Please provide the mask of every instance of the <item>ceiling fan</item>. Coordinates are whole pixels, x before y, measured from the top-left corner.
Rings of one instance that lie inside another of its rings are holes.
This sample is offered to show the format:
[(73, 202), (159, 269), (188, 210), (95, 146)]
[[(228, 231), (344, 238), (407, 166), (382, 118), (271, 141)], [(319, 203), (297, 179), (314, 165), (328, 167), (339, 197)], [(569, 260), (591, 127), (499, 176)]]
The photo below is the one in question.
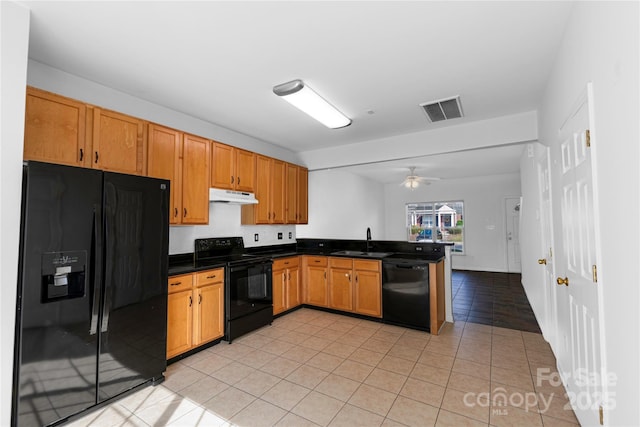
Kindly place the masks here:
[(433, 177), (424, 177), (416, 175), (415, 171), (416, 167), (409, 167), (409, 173), (404, 180), (400, 185), (404, 186), (412, 190), (418, 187), (421, 183), (425, 185), (429, 185), (433, 181), (437, 181), (441, 178)]

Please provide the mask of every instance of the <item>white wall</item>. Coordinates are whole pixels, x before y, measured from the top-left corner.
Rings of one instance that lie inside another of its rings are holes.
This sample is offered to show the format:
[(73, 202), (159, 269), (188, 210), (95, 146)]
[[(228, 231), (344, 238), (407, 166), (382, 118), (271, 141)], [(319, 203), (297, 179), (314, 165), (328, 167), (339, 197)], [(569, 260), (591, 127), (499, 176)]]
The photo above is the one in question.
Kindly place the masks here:
[(373, 240), (386, 240), (384, 229), (384, 192), (382, 184), (364, 178), (345, 171), (335, 170), (325, 170), (309, 172), (309, 225), (297, 225), (297, 237), (316, 238), (353, 239), (362, 240), (366, 239), (366, 229), (370, 226)]
[[(602, 222), (598, 236), (601, 259), (598, 268), (598, 284), (602, 293), (604, 335), (604, 361), (609, 372), (618, 378), (610, 389), (616, 409), (605, 411), (605, 424), (620, 426), (640, 425), (639, 401), (640, 395), (640, 333), (639, 250), (640, 224), (639, 193), (639, 100), (639, 2), (576, 2), (544, 94), (539, 117), (539, 134), (540, 142), (551, 147), (555, 240), (561, 239), (559, 208), (560, 193), (557, 171), (560, 167), (559, 145), (556, 136), (564, 120), (588, 82), (593, 82), (594, 104), (594, 120), (592, 131), (595, 190), (599, 199), (595, 215)], [(615, 225), (611, 223), (612, 214), (618, 216)]]
[[(185, 226), (171, 226), (169, 236), (169, 253), (173, 254), (194, 252), (194, 240), (198, 238), (242, 236), (246, 247), (252, 247), (270, 245), (295, 243), (296, 235), (296, 225), (261, 225), (251, 226), (241, 225), (241, 206), (237, 205), (218, 203), (209, 203), (209, 225)], [(259, 242), (254, 242), (254, 234), (258, 234)], [(278, 233), (282, 233), (282, 240), (277, 239)], [(292, 237), (288, 238), (290, 232)]]
[(11, 2), (1, 1), (0, 6), (0, 61), (2, 65), (0, 83), (1, 102), (0, 107), (0, 177), (0, 270), (2, 274), (3, 287), (0, 302), (0, 367), (0, 426), (10, 426), (12, 386), (16, 289), (17, 277), (21, 190), (23, 141), (28, 44), (29, 24), (29, 11), (21, 6)]
[(518, 197), (520, 193), (520, 174), (507, 174), (470, 178), (446, 180), (434, 182), (427, 186), (421, 186), (413, 191), (400, 187), (396, 184), (385, 185), (386, 225), (386, 237), (390, 240), (407, 240), (406, 219), (406, 203), (417, 202), (460, 200), (464, 201), (465, 247), (465, 254), (452, 256), (452, 269), (508, 272), (506, 254), (506, 231), (504, 203), (505, 197)]

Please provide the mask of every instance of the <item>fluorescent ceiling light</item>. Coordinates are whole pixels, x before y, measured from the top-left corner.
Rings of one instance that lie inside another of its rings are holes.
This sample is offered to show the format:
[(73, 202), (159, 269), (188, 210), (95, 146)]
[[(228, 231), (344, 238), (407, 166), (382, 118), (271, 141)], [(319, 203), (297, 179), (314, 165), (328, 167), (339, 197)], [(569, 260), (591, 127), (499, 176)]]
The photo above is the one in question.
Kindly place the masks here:
[(273, 88), (273, 92), (277, 95), (282, 97), (291, 104), (326, 126), (333, 129), (345, 127), (351, 124), (351, 120), (326, 101), (300, 80), (296, 80), (278, 85)]

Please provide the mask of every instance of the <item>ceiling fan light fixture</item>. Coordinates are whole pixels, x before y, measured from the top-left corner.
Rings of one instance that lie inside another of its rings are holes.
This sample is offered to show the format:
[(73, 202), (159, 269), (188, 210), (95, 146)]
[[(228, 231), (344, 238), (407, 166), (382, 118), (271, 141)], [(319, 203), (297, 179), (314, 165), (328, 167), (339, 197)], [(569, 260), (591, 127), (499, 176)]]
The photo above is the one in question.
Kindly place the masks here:
[(309, 87), (301, 80), (297, 79), (289, 82), (278, 85), (273, 88), (273, 92), (297, 108), (329, 128), (334, 129), (342, 128), (350, 125), (352, 121)]

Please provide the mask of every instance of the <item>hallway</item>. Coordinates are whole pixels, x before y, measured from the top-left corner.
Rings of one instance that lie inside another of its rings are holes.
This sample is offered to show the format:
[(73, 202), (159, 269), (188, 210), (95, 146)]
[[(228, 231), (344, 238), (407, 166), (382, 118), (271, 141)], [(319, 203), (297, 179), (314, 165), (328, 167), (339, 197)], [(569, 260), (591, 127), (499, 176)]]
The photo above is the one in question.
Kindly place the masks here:
[(521, 283), (521, 275), (516, 273), (500, 273), (473, 271), (453, 270), (452, 275), (453, 311), (455, 321), (462, 321), (530, 332), (541, 333), (540, 329)]

